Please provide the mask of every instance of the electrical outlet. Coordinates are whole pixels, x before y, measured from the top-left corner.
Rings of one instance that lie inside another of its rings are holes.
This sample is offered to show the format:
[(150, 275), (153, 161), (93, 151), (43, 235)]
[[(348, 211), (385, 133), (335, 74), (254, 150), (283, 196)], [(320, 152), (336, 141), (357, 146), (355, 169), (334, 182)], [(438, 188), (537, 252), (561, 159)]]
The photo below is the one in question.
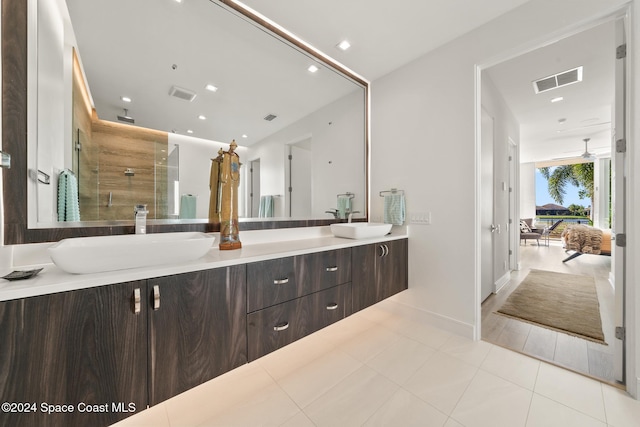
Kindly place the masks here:
[(422, 225), (430, 225), (431, 223), (431, 212), (414, 212), (409, 215), (409, 219), (411, 224)]

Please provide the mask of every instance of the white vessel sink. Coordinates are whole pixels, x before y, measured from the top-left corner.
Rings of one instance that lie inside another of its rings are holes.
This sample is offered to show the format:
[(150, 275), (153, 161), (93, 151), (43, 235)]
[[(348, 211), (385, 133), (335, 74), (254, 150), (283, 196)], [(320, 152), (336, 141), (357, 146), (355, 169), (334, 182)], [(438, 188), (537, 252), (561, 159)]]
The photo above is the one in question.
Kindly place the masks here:
[(209, 235), (199, 232), (176, 232), (174, 233), (140, 234), (63, 239), (49, 248), (49, 253), (53, 261), (58, 267), (67, 272), (80, 274), (101, 272), (184, 262), (200, 258), (210, 250), (215, 239), (214, 235)]
[(392, 224), (359, 222), (357, 223), (336, 223), (330, 225), (332, 233), (336, 237), (355, 239), (365, 239), (385, 236), (391, 230)]

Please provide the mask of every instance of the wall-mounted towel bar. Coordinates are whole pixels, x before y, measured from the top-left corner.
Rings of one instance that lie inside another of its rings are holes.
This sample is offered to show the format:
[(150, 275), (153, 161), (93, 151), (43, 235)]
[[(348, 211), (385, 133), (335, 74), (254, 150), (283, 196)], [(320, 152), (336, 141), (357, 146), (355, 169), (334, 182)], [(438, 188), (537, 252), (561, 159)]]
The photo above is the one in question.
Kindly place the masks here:
[(339, 194), (338, 193), (337, 197), (348, 197), (349, 199), (353, 199), (355, 196), (355, 194), (350, 192), (345, 192), (347, 193)]
[(404, 191), (393, 188), (392, 189), (383, 191), (380, 191), (379, 195), (380, 197), (384, 197), (386, 195), (395, 194), (399, 194), (403, 195), (404, 193)]
[(50, 175), (49, 175), (44, 172), (40, 170), (37, 170), (37, 181), (41, 183), (46, 185), (50, 185), (51, 181), (51, 179)]

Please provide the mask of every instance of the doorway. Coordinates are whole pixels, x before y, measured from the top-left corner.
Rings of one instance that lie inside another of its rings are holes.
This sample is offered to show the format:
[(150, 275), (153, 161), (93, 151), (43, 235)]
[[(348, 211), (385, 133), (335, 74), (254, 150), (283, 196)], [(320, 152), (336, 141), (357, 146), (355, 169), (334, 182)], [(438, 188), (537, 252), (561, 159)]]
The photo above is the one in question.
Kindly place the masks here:
[[(490, 297), (479, 311), (482, 338), (517, 350), (613, 383), (624, 384), (624, 340), (617, 338), (616, 327), (624, 328), (624, 252), (622, 248), (613, 248), (613, 257), (582, 256), (568, 266), (560, 263), (565, 252), (558, 242), (546, 247), (518, 246), (512, 245), (516, 251), (509, 252), (512, 277), (504, 291)], [(566, 360), (566, 354), (577, 355), (576, 351), (565, 349), (559, 342), (572, 341), (563, 336), (550, 337), (546, 346), (554, 352), (542, 354), (530, 348), (543, 346), (532, 339), (528, 348), (526, 342), (529, 337), (549, 335), (544, 328), (536, 329), (522, 323), (508, 323), (495, 320), (491, 315), (524, 278), (530, 268), (545, 268), (550, 270), (571, 271), (592, 276), (596, 279), (601, 306), (605, 311), (601, 311), (608, 345), (605, 351), (583, 343), (572, 343), (586, 350), (573, 359), (581, 359), (578, 364)], [(615, 184), (613, 189), (614, 223), (618, 222), (618, 228), (623, 230), (625, 209), (624, 202), (624, 177), (620, 177), (625, 169), (624, 153), (616, 154), (616, 143), (625, 127), (624, 119), (626, 115), (623, 103), (610, 106), (609, 120), (584, 120), (569, 129), (558, 130), (558, 134), (603, 132), (606, 127), (604, 143), (614, 161), (612, 169)], [(589, 32), (608, 31), (611, 41), (607, 48), (612, 52), (624, 42), (624, 21), (620, 19), (608, 19), (587, 26), (579, 33), (545, 44), (544, 48), (559, 45), (573, 37), (587, 36)], [(539, 134), (537, 139), (534, 131), (526, 127), (531, 125), (523, 121), (518, 109), (514, 107), (514, 112), (521, 128), (518, 153), (525, 158), (532, 155), (525, 143), (532, 139), (536, 140), (538, 150), (560, 145), (560, 137), (547, 142)], [(516, 194), (510, 195), (508, 205), (515, 203), (518, 217), (535, 217), (535, 201), (527, 207), (526, 200), (520, 200), (520, 189), (515, 185)], [(604, 83), (611, 86), (611, 97), (620, 100), (625, 92), (625, 74), (612, 72), (611, 80)], [(488, 78), (492, 67), (511, 61), (523, 60), (529, 53), (542, 49), (532, 49), (516, 57), (478, 69), (480, 81)], [(513, 107), (509, 97), (497, 74), (490, 74), (508, 108)], [(480, 202), (481, 212), (489, 202), (495, 207), (495, 190), (501, 187), (493, 176), (494, 196), (490, 201), (483, 197)], [(509, 242), (518, 242), (519, 228), (511, 224)], [(565, 92), (571, 96), (587, 85), (575, 84)], [(625, 69), (624, 59), (610, 63), (611, 69)], [(479, 282), (484, 281), (485, 260), (478, 260), (480, 269)], [(480, 128), (478, 135), (484, 136), (485, 120), (479, 117)], [(481, 173), (479, 194), (483, 194), (485, 174)], [(576, 150), (572, 147), (567, 147), (565, 153), (552, 155), (559, 157)], [(480, 301), (485, 296), (479, 283), (478, 292)], [(559, 125), (568, 119), (560, 115), (557, 119)], [(563, 62), (556, 55), (549, 62)], [(562, 91), (556, 91), (554, 96), (561, 99)], [(481, 229), (478, 234), (480, 242), (485, 231)], [(586, 68), (591, 69), (599, 64), (593, 63)], [(478, 108), (485, 105), (481, 99)], [(614, 236), (618, 230), (612, 230)], [(545, 77), (545, 73), (537, 77)], [(575, 138), (578, 142), (583, 138)]]

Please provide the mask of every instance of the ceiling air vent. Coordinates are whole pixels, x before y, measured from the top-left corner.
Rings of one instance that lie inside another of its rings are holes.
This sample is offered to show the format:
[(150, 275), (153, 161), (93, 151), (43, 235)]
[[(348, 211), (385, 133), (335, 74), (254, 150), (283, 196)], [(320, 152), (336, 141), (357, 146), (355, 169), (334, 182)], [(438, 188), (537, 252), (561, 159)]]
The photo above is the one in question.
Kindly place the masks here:
[(263, 120), (270, 121), (274, 120), (277, 116), (273, 114), (269, 114), (263, 118), (265, 119)]
[(191, 102), (192, 101), (196, 98), (197, 94), (194, 92), (187, 89), (181, 88), (176, 86), (172, 86), (169, 92), (169, 95), (184, 100)]
[(537, 80), (532, 83), (536, 94), (582, 81), (583, 67), (581, 66), (576, 68)]

